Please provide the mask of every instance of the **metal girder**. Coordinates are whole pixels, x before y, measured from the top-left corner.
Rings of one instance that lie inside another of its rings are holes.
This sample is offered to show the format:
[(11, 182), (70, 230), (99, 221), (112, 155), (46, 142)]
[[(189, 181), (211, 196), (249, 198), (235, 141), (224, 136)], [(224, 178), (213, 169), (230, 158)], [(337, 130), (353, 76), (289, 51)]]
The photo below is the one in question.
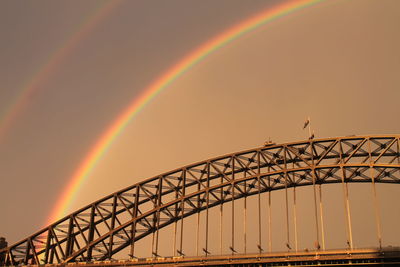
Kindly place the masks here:
[[(66, 263), (67, 262), (111, 259), (114, 254), (131, 245), (131, 253), (133, 257), (135, 242), (150, 234), (154, 234), (157, 241), (159, 229), (193, 214), (220, 204), (244, 197), (270, 191), (318, 184), (358, 182), (387, 183), (400, 183), (400, 135), (386, 135), (382, 136), (357, 136), (312, 140), (267, 146), (222, 156), (186, 166), (151, 178), (109, 195), (73, 213), (19, 242), (0, 251), (5, 265)], [(157, 242), (152, 252), (157, 253)]]

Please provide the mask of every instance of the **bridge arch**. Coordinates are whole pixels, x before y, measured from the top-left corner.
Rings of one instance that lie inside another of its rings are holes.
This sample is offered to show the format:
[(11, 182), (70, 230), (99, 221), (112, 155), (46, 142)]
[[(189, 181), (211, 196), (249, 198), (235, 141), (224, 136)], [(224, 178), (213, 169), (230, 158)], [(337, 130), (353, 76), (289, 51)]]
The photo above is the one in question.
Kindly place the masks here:
[(54, 263), (110, 259), (117, 253), (130, 245), (133, 256), (135, 242), (152, 233), (158, 233), (159, 229), (192, 215), (202, 210), (206, 210), (222, 203), (228, 202), (248, 196), (292, 187), (334, 183), (400, 183), (400, 135), (383, 135), (381, 136), (357, 136), (311, 140), (282, 144), (275, 144), (217, 157), (183, 167), (151, 178), (116, 192), (86, 206), (0, 252), (4, 254), (6, 265)]

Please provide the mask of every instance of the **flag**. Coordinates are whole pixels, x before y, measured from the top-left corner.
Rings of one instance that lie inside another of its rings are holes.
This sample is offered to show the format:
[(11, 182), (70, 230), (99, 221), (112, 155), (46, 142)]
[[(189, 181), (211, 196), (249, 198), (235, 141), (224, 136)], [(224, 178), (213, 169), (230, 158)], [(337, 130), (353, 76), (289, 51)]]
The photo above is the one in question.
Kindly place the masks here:
[(310, 120), (308, 117), (304, 124), (303, 129), (304, 129), (309, 125), (310, 121)]

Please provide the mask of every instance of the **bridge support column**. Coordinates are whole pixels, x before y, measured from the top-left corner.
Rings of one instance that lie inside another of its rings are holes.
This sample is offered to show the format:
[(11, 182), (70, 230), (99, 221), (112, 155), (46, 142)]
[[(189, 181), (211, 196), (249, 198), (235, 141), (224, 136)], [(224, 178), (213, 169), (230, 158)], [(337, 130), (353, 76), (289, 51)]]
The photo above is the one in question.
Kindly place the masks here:
[(349, 200), (348, 185), (346, 181), (345, 183), (346, 175), (345, 171), (343, 167), (341, 167), (342, 171), (342, 181), (344, 198), (345, 214), (346, 219), (347, 239), (348, 248), (353, 249), (353, 241), (352, 232), (351, 215), (349, 203)]
[(319, 184), (319, 201), (320, 213), (321, 231), (322, 249), (325, 250), (325, 235), (324, 224), (323, 213), (322, 196), (322, 186), (323, 185)]
[[(318, 213), (317, 202), (316, 183), (316, 176), (314, 167), (313, 167), (311, 172), (312, 172), (313, 191), (314, 205), (315, 222), (316, 232), (316, 236), (315, 247), (318, 251), (320, 249), (319, 232)], [(311, 153), (313, 153), (312, 151)]]
[(293, 189), (293, 211), (294, 225), (294, 229), (295, 247), (295, 251), (298, 252), (298, 241), (297, 224), (297, 209), (296, 200), (297, 202), (296, 195), (296, 186), (294, 186)]
[[(220, 211), (220, 244), (220, 254), (223, 255), (223, 222), (223, 202), (221, 201), (220, 207), (219, 211)], [(222, 200), (224, 196), (224, 192), (222, 188), (221, 187), (220, 196), (221, 200)], [(223, 179), (221, 175), (221, 177), (220, 179), (222, 184), (223, 180)]]

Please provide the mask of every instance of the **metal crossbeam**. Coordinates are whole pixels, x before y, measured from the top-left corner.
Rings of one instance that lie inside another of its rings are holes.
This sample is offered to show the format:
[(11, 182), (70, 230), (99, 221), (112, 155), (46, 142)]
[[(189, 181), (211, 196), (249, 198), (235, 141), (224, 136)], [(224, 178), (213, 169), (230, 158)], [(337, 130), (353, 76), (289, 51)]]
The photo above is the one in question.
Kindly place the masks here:
[[(174, 252), (183, 253), (183, 220), (187, 217), (205, 210), (208, 236), (208, 209), (219, 205), (221, 212), (224, 203), (253, 195), (285, 189), (287, 199), (288, 189), (309, 186), (314, 186), (317, 246), (321, 240), (324, 248), (321, 184), (342, 183), (346, 192), (347, 183), (371, 183), (375, 191), (375, 183), (400, 183), (400, 166), (399, 135), (384, 136), (358, 136), (312, 140), (267, 146), (222, 156), (186, 166), (148, 179), (107, 196), (65, 217), (21, 241), (0, 251), (0, 255), (6, 265), (67, 263), (68, 262), (112, 259), (113, 255), (130, 245), (131, 257), (134, 256), (135, 242), (151, 234), (153, 235), (152, 253), (158, 253), (159, 230), (173, 223), (175, 240), (179, 230), (180, 241), (174, 240)], [(348, 215), (347, 233), (350, 246), (352, 248), (351, 220)], [(345, 206), (349, 215), (348, 204), (345, 200)], [(231, 248), (235, 249), (233, 236)], [(379, 217), (377, 232), (380, 234)], [(289, 222), (287, 218), (287, 231), (289, 231)], [(207, 240), (204, 250), (208, 251)], [(222, 212), (220, 229), (222, 233)], [(180, 230), (176, 224), (180, 220)], [(261, 238), (259, 242), (261, 252)]]

